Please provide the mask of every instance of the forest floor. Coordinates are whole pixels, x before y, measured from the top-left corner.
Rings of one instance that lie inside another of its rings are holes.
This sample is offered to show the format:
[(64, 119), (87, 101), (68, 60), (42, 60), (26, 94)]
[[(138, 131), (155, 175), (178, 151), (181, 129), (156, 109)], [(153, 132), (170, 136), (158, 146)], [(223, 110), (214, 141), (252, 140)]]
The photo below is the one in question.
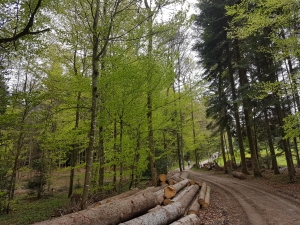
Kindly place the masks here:
[(222, 172), (210, 171), (194, 171), (190, 170), (190, 179), (198, 181), (205, 181), (211, 188), (211, 202), (210, 207), (206, 210), (201, 210), (200, 217), (203, 225), (223, 225), (221, 224), (239, 225), (300, 225), (300, 169), (297, 167), (297, 175), (293, 183), (288, 181), (287, 170), (278, 175), (274, 175), (270, 170), (263, 171), (263, 177), (259, 178), (255, 178), (250, 175), (244, 181)]

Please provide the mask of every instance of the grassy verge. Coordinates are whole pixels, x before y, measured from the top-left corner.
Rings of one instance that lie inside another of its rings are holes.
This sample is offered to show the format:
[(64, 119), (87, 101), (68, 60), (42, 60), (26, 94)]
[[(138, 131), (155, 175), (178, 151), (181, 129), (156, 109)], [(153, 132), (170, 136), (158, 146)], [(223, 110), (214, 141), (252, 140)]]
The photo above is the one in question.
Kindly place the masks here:
[(12, 205), (13, 209), (11, 213), (7, 215), (0, 215), (0, 225), (26, 225), (45, 220), (52, 218), (56, 214), (56, 210), (62, 208), (71, 201), (67, 198), (67, 194), (63, 193), (58, 193), (53, 196), (49, 198), (45, 199), (39, 199), (24, 196), (20, 196), (16, 197)]

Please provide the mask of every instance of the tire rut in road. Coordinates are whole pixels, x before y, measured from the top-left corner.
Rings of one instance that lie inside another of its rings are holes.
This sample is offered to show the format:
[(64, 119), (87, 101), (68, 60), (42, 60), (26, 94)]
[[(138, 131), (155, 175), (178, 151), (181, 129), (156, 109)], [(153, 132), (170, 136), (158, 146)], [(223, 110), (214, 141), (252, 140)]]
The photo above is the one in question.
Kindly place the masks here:
[(280, 225), (287, 224), (291, 225), (294, 224), (300, 224), (300, 214), (298, 213), (300, 210), (299, 206), (294, 200), (294, 202), (289, 199), (286, 199), (255, 187), (250, 186), (245, 184), (241, 180), (237, 180), (233, 181), (232, 179), (209, 175), (202, 173), (194, 172), (190, 171), (191, 178), (196, 177), (201, 180), (212, 184), (225, 191), (226, 193), (231, 195), (232, 197), (231, 201), (237, 201), (247, 216), (250, 223), (254, 225), (263, 225), (270, 224), (274, 225), (276, 224)]

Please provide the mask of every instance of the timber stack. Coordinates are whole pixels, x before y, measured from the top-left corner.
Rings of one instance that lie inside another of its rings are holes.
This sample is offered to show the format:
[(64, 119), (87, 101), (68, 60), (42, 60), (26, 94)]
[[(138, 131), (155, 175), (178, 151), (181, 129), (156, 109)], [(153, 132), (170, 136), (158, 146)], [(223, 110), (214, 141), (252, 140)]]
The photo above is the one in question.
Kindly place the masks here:
[(129, 191), (106, 200), (97, 203), (85, 210), (44, 221), (34, 224), (37, 225), (66, 225), (70, 224), (77, 225), (95, 224), (110, 225), (120, 224), (121, 225), (165, 225), (169, 224), (176, 225), (180, 224), (191, 225), (201, 224), (200, 210), (208, 208), (210, 201), (210, 187), (206, 183), (192, 181), (188, 179), (189, 173), (186, 171), (169, 176), (165, 175), (159, 175), (159, 183), (163, 186), (155, 187), (151, 187), (141, 190)]

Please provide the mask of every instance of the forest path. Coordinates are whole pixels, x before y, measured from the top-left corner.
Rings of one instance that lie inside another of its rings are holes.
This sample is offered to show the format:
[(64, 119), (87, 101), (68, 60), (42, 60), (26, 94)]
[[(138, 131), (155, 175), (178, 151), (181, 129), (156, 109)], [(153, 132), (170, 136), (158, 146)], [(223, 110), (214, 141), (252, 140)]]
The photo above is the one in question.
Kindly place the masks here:
[[(299, 188), (297, 196), (292, 195), (288, 189), (285, 193), (286, 186), (278, 189), (263, 181), (263, 178), (259, 179), (252, 179), (240, 180), (231, 176), (232, 175), (219, 174), (212, 172), (196, 172), (189, 170), (191, 180), (205, 181), (205, 182), (212, 187), (211, 200), (216, 207), (218, 212), (213, 212), (214, 208), (209, 214), (213, 214), (216, 218), (210, 222), (203, 224), (218, 224), (251, 225), (300, 225), (300, 203)], [(204, 217), (208, 215), (203, 212)]]

